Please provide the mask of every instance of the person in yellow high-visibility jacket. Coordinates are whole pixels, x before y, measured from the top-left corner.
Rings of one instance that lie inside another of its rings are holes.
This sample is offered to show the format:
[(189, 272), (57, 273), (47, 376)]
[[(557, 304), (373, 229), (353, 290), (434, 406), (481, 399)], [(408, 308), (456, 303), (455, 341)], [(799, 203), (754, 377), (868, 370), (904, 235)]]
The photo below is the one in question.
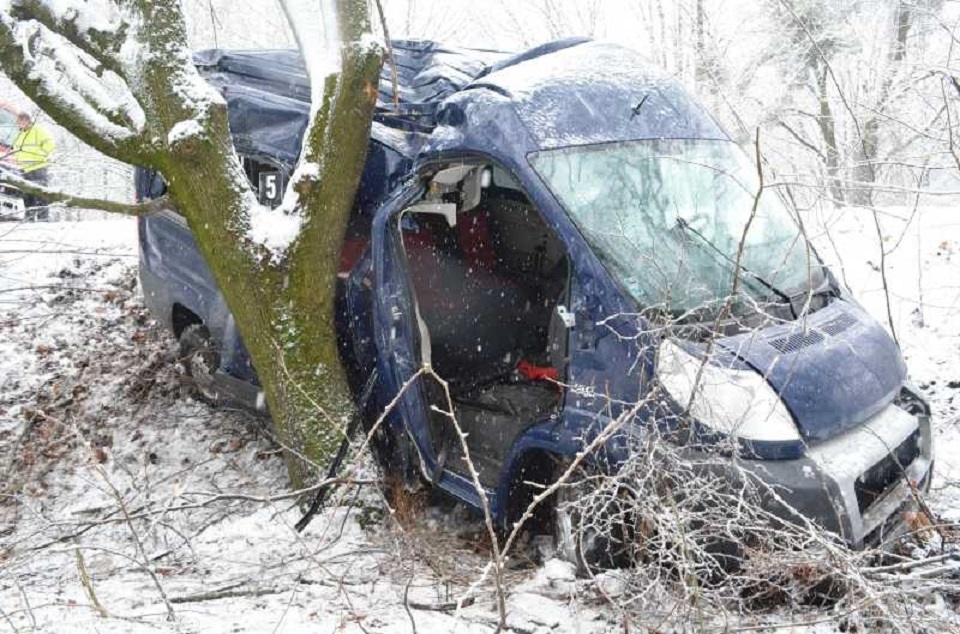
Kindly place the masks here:
[[(14, 141), (12, 151), (18, 168), (23, 171), (25, 179), (42, 186), (46, 186), (48, 182), (48, 170), (51, 154), (56, 150), (55, 142), (51, 134), (44, 127), (39, 124), (26, 112), (21, 112), (17, 118), (19, 132)], [(24, 195), (25, 205), (29, 208), (42, 208), (35, 211), (32, 216), (38, 219), (45, 219), (47, 215), (43, 200), (31, 195)]]

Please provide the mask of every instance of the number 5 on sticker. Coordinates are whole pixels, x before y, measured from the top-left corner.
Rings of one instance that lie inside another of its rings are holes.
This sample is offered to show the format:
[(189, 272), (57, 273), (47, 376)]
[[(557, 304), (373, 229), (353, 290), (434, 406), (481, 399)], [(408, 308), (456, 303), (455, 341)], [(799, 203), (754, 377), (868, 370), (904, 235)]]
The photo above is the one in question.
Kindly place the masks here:
[(264, 171), (259, 174), (259, 200), (261, 204), (275, 208), (281, 203), (285, 186), (285, 177), (281, 172), (275, 171)]

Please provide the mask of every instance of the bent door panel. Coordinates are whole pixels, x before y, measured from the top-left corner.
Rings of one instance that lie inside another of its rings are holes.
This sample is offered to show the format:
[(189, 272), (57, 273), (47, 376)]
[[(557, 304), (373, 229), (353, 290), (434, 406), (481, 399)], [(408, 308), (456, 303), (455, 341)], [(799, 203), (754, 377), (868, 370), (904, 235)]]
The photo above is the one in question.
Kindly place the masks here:
[(377, 212), (373, 222), (372, 239), (374, 277), (373, 324), (381, 386), (378, 392), (381, 407), (386, 407), (396, 399), (395, 408), (388, 419), (393, 433), (408, 433), (420, 456), (425, 475), (434, 467), (434, 458), (430, 450), (430, 438), (420, 386), (411, 382), (421, 365), (416, 317), (412, 296), (409, 291), (406, 276), (406, 265), (401, 245), (391, 227), (403, 209), (422, 195), (424, 189), (418, 184), (405, 188), (387, 200)]

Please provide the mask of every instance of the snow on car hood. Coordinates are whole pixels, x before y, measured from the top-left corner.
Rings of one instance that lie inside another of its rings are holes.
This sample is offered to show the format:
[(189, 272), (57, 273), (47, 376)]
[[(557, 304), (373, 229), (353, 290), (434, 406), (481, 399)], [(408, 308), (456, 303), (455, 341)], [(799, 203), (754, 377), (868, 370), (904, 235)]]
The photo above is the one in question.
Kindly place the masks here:
[(893, 340), (877, 322), (858, 306), (837, 299), (827, 307), (805, 318), (792, 323), (718, 340), (718, 344), (733, 353), (766, 377), (768, 382), (779, 394), (793, 415), (802, 437), (809, 442), (823, 441), (864, 421), (888, 404), (897, 394), (906, 376), (905, 364)]

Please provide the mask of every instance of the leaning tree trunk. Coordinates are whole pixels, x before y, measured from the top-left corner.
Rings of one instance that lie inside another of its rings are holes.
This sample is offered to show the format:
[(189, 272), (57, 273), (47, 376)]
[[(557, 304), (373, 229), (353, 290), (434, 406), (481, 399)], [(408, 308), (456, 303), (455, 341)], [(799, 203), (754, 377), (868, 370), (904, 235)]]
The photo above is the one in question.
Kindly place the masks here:
[[(338, 353), (334, 319), (335, 284), (341, 244), (365, 159), (382, 57), (380, 47), (370, 43), (366, 0), (333, 0), (340, 39), (340, 67), (326, 77), (313, 77), (314, 113), (304, 143), (301, 165), (310, 164), (291, 184), (297, 204), (286, 212), (300, 214), (300, 230), (293, 242), (282, 252), (266, 248), (248, 236), (252, 213), (258, 211), (256, 198), (240, 166), (229, 131), (226, 104), (192, 66), (180, 1), (117, 0), (122, 26), (108, 33), (81, 30), (82, 14), (53, 14), (40, 0), (16, 0), (15, 17), (0, 15), (0, 62), (9, 76), (60, 124), (106, 154), (123, 161), (157, 169), (167, 181), (172, 200), (189, 225), (237, 323), (262, 384), (278, 438), (283, 442), (293, 486), (302, 486), (332, 457), (354, 408)], [(103, 117), (131, 133), (104, 135), (104, 128), (37, 74), (36, 53), (43, 46), (25, 45), (22, 25), (39, 23), (61, 34), (102, 64), (98, 72), (113, 71), (126, 81), (144, 116), (103, 112)]]

